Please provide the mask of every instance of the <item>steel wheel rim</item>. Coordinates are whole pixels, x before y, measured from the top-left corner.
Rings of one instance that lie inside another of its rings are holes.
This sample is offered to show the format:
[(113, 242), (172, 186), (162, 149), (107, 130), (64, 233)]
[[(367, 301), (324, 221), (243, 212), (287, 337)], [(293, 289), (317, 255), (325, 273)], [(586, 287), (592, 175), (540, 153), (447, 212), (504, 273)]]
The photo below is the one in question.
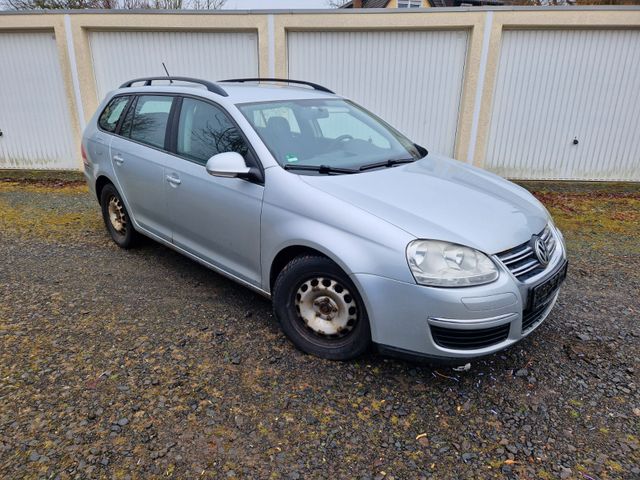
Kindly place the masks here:
[(325, 338), (340, 338), (349, 334), (356, 326), (358, 319), (358, 310), (355, 298), (351, 292), (339, 282), (333, 279), (325, 277), (314, 277), (303, 282), (296, 291), (295, 305), (298, 317), (305, 327), (316, 335)]
[(112, 196), (109, 200), (108, 205), (108, 212), (109, 218), (111, 225), (116, 232), (122, 235), (126, 235), (127, 223), (126, 215), (124, 209), (124, 208), (120, 200), (116, 196)]

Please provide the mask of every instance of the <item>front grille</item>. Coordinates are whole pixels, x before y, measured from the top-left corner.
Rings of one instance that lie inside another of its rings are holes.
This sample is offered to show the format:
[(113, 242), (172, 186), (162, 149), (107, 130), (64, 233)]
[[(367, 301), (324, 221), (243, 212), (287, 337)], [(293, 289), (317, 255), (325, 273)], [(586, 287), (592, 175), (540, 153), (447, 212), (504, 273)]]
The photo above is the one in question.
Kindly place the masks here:
[(535, 310), (528, 309), (523, 311), (522, 328), (522, 333), (524, 333), (536, 324), (537, 324), (540, 319), (544, 313), (546, 309), (547, 305), (543, 305)]
[[(531, 241), (528, 241), (518, 246), (497, 254), (498, 257), (502, 262), (511, 272), (517, 278), (522, 281), (534, 276), (543, 271), (547, 267), (540, 263), (534, 252)], [(549, 228), (550, 227), (546, 227), (539, 235), (545, 243), (550, 257), (556, 249), (556, 241)]]
[(453, 329), (434, 326), (430, 326), (432, 336), (436, 344), (445, 348), (460, 350), (468, 350), (484, 348), (501, 342), (507, 339), (510, 328), (510, 322), (500, 326), (483, 329), (467, 330)]
[(544, 303), (537, 307), (535, 310), (530, 307), (523, 311), (522, 326), (522, 333), (524, 333), (539, 323), (545, 312), (548, 307), (555, 296), (554, 294)]

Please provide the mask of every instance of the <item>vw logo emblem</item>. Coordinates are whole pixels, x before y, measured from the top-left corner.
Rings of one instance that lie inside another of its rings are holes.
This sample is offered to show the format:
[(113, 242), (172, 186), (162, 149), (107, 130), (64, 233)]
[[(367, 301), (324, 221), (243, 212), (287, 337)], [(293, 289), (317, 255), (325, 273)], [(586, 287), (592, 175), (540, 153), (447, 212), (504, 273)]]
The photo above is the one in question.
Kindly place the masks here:
[(533, 248), (536, 256), (541, 265), (546, 266), (549, 262), (549, 252), (547, 248), (546, 244), (542, 238), (538, 237), (534, 237)]

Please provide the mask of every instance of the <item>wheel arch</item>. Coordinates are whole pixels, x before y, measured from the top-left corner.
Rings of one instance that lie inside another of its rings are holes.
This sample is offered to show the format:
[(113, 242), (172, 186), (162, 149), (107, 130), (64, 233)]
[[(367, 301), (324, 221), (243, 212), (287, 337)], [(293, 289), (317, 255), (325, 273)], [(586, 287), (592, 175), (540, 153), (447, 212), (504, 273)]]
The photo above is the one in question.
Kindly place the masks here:
[(327, 258), (336, 264), (348, 277), (351, 273), (344, 263), (337, 258), (330, 252), (318, 245), (312, 245), (301, 242), (297, 242), (289, 245), (283, 246), (273, 258), (270, 263), (269, 276), (269, 292), (271, 293), (276, 279), (278, 275), (287, 264), (296, 257), (306, 254), (320, 256)]
[(326, 254), (314, 248), (304, 245), (294, 244), (296, 245), (290, 245), (283, 248), (277, 253), (271, 262), (269, 274), (269, 292), (272, 292), (276, 279), (279, 274), (290, 261), (299, 256), (307, 254), (321, 256), (329, 258)]
[(107, 184), (111, 184), (115, 186), (115, 182), (113, 182), (110, 178), (103, 174), (102, 174), (97, 177), (95, 184), (95, 190), (98, 202), (99, 202), (100, 204), (102, 191)]
[(132, 222), (134, 227), (138, 232), (142, 232), (143, 230), (137, 221), (137, 218), (126, 197), (126, 196), (119, 187), (117, 182), (102, 172), (97, 178), (95, 182), (95, 191), (99, 205), (101, 202), (101, 195), (103, 190), (106, 185), (111, 184), (116, 190), (120, 196), (127, 210), (128, 215)]

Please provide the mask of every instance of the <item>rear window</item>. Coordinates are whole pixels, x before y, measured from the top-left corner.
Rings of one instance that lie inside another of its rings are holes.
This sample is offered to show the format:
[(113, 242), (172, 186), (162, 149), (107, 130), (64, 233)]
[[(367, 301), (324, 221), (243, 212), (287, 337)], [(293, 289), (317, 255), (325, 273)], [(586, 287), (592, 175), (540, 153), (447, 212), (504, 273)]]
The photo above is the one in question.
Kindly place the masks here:
[(166, 96), (140, 96), (137, 101), (133, 115), (130, 133), (130, 138), (142, 143), (159, 148), (164, 148), (166, 130), (169, 114), (174, 97)]
[(101, 129), (110, 132), (115, 132), (119, 120), (130, 98), (129, 96), (120, 96), (112, 99), (102, 113), (99, 118), (98, 122)]

